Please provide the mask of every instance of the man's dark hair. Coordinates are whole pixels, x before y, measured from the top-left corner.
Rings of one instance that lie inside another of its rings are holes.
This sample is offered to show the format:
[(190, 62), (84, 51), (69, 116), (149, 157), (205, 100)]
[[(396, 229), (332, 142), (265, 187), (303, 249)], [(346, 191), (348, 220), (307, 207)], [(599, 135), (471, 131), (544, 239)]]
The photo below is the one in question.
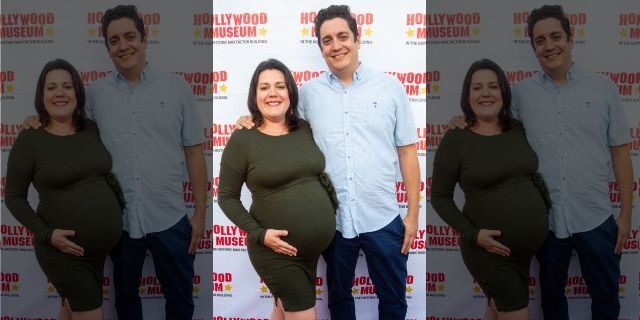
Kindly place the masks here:
[(256, 96), (258, 85), (258, 81), (260, 73), (266, 70), (280, 70), (284, 75), (290, 103), (289, 109), (287, 111), (285, 117), (285, 124), (287, 125), (289, 132), (295, 131), (299, 126), (300, 119), (297, 105), (298, 101), (298, 92), (296, 83), (289, 69), (281, 61), (274, 59), (269, 59), (260, 63), (256, 68), (251, 79), (247, 103), (248, 107), (256, 127), (260, 126), (265, 121), (259, 109), (257, 103)]
[(569, 19), (564, 14), (562, 6), (558, 5), (545, 5), (541, 7), (533, 10), (529, 16), (528, 21), (528, 34), (530, 38), (531, 45), (534, 49), (535, 47), (533, 32), (534, 27), (537, 22), (549, 18), (555, 18), (560, 22), (562, 27), (565, 32), (567, 37), (567, 41), (570, 41), (572, 35), (571, 30)]
[(84, 128), (86, 123), (85, 100), (85, 92), (83, 84), (78, 72), (70, 63), (62, 59), (56, 59), (46, 63), (41, 72), (38, 78), (34, 102), (35, 108), (41, 123), (45, 126), (49, 124), (50, 120), (50, 116), (45, 107), (44, 102), (44, 95), (46, 76), (50, 71), (59, 70), (64, 70), (70, 73), (75, 94), (76, 102), (77, 104), (72, 116), (72, 123), (74, 126), (76, 131), (80, 131)]
[(342, 18), (347, 22), (349, 27), (352, 32), (354, 37), (355, 42), (358, 38), (358, 31), (356, 19), (352, 16), (350, 10), (349, 6), (345, 5), (333, 5), (320, 10), (317, 14), (314, 21), (315, 27), (315, 31), (319, 47), (322, 48), (320, 36), (320, 30), (321, 26), (325, 21), (330, 20), (336, 18)]
[(119, 5), (106, 11), (102, 19), (102, 31), (105, 42), (107, 49), (109, 49), (107, 30), (109, 25), (112, 21), (117, 20), (122, 18), (126, 18), (130, 19), (135, 23), (136, 29), (140, 32), (141, 40), (145, 42), (145, 36), (144, 23), (142, 19), (139, 15), (137, 11), (136, 6), (132, 5)]
[(503, 105), (498, 117), (499, 124), (502, 130), (505, 131), (511, 128), (515, 122), (511, 110), (511, 93), (508, 80), (502, 68), (490, 59), (482, 59), (473, 63), (469, 68), (464, 79), (460, 102), (460, 105), (465, 117), (465, 120), (470, 127), (474, 125), (477, 119), (475, 114), (471, 108), (469, 98), (472, 76), (476, 71), (483, 70), (490, 70), (496, 73), (503, 103)]

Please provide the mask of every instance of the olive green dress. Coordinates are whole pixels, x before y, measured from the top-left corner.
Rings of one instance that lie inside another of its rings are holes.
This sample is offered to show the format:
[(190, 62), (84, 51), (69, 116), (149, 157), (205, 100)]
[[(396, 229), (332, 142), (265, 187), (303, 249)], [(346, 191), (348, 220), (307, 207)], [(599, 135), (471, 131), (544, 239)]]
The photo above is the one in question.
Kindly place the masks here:
[[(103, 268), (106, 256), (119, 240), (122, 230), (121, 207), (115, 192), (108, 183), (106, 177), (111, 171), (111, 157), (100, 140), (96, 125), (89, 121), (85, 129), (68, 136), (56, 136), (42, 129), (22, 130), (12, 147), (7, 164), (6, 206), (17, 220), (33, 232), (36, 239), (34, 246), (37, 261), (62, 298), (67, 298), (72, 311), (86, 311), (96, 309), (102, 305)], [(53, 229), (75, 230), (75, 236), (68, 238), (84, 249), (84, 256), (79, 257), (61, 252), (49, 243)], [(38, 192), (39, 200), (37, 210), (33, 210), (27, 199), (28, 190), (31, 182)]]
[[(283, 136), (269, 136), (255, 129), (236, 130), (225, 147), (220, 166), (220, 177), (218, 202), (225, 215), (235, 224), (247, 232), (249, 256), (252, 264), (275, 298), (280, 298), (286, 311), (299, 311), (309, 309), (315, 305), (315, 283), (318, 258), (332, 241), (335, 231), (335, 213), (328, 193), (318, 179), (325, 166), (324, 156), (315, 144), (308, 124), (304, 121), (298, 129)], [(298, 249), (296, 257), (282, 255), (263, 245), (264, 236), (266, 229), (288, 230), (288, 236), (280, 238)], [(240, 201), (241, 189), (245, 181), (252, 195), (252, 204), (248, 213)]]
[[(460, 247), (464, 263), (489, 298), (494, 298), (498, 311), (514, 311), (528, 306), (528, 282), (530, 263), (534, 252), (543, 244), (548, 232), (548, 213), (544, 195), (546, 190), (536, 175), (538, 164), (537, 156), (527, 142), (522, 125), (516, 124), (513, 128), (495, 136), (478, 135), (469, 129), (448, 131), (442, 139), (435, 156), (433, 169), (431, 202), (438, 215), (447, 223), (461, 233)], [(505, 257), (490, 253), (476, 244), (478, 229), (496, 229), (503, 233), (494, 239), (510, 248), (511, 256)], [(464, 193), (465, 201), (462, 213), (453, 201), (454, 188), (458, 182)]]

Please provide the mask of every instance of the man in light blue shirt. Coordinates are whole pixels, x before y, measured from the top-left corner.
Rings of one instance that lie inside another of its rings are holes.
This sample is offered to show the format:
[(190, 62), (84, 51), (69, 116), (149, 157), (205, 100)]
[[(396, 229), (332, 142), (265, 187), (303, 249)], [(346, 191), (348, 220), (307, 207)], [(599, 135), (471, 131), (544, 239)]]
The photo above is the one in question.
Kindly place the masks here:
[[(190, 88), (176, 75), (162, 71), (147, 63), (145, 55), (146, 46), (143, 22), (134, 6), (118, 6), (105, 12), (102, 25), (106, 47), (117, 71), (94, 83), (87, 89), (87, 111), (97, 123), (103, 141), (113, 158), (113, 169), (122, 186), (126, 201), (123, 219), (123, 233), (120, 242), (111, 255), (114, 265), (114, 279), (118, 319), (142, 319), (142, 309), (138, 288), (146, 252), (150, 251), (154, 260), (154, 266), (166, 300), (165, 310), (167, 319), (192, 319), (194, 308), (192, 293), (193, 287), (195, 249), (204, 232), (206, 200), (206, 165), (204, 160), (202, 125)], [(195, 208), (192, 218), (188, 218), (183, 199), (183, 183), (188, 177), (192, 184), (195, 198)]]
[[(364, 251), (370, 276), (375, 286), (379, 302), (379, 319), (405, 319), (407, 308), (405, 296), (407, 269), (407, 253), (417, 232), (420, 176), (415, 143), (417, 139), (411, 108), (402, 86), (391, 76), (369, 69), (361, 64), (358, 57), (360, 42), (356, 23), (347, 6), (333, 6), (319, 10), (314, 23), (319, 47), (330, 71), (304, 84), (300, 90), (300, 114), (311, 123), (315, 142), (323, 152), (327, 162), (326, 170), (334, 183), (340, 204), (336, 216), (337, 231), (333, 242), (324, 255), (327, 265), (327, 280), (329, 292), (329, 307), (332, 319), (355, 319), (355, 307), (351, 289), (360, 248)], [(406, 217), (401, 221), (395, 193), (396, 168), (399, 164), (409, 199)]]
[[(513, 91), (514, 103), (512, 111), (523, 123), (528, 140), (540, 159), (540, 171), (548, 186), (552, 202), (548, 239), (537, 254), (540, 264), (541, 300), (545, 319), (569, 319), (567, 301), (564, 292), (572, 250), (577, 251), (583, 276), (587, 284), (592, 300), (592, 319), (618, 319), (620, 308), (618, 296), (618, 283), (620, 275), (620, 255), (624, 242), (629, 236), (631, 223), (632, 173), (629, 144), (630, 140), (628, 127), (617, 89), (605, 76), (581, 68), (573, 64), (571, 53), (573, 46), (570, 25), (560, 6), (544, 6), (532, 11), (528, 23), (528, 28), (532, 46), (542, 71), (516, 85)], [(621, 191), (621, 206), (619, 216), (614, 219), (608, 192), (609, 176), (612, 168)]]

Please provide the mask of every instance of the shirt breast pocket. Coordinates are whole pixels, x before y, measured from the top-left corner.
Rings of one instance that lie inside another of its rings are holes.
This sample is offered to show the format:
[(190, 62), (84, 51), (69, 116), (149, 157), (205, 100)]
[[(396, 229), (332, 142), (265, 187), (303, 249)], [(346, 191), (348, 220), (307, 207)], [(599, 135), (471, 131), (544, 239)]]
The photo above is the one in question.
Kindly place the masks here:
[(178, 99), (170, 97), (159, 97), (157, 98), (151, 98), (145, 100), (142, 107), (144, 111), (144, 122), (153, 127), (160, 128), (167, 130), (170, 128), (180, 128), (182, 120), (182, 104)]
[(605, 99), (599, 97), (589, 96), (573, 97), (568, 101), (567, 106), (568, 115), (570, 121), (574, 122), (579, 129), (591, 131), (596, 130), (606, 129), (608, 114), (608, 105)]
[(376, 130), (393, 128), (395, 116), (395, 105), (392, 99), (384, 95), (376, 95), (369, 97), (361, 97), (354, 100), (354, 109), (358, 114), (358, 118), (362, 119), (364, 124), (371, 129), (375, 129)]

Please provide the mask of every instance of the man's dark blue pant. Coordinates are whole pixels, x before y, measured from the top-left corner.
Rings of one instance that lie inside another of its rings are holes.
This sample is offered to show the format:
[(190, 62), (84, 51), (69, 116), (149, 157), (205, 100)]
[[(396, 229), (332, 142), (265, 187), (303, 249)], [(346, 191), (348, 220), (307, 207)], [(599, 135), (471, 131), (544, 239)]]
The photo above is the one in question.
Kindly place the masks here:
[(116, 310), (119, 320), (143, 320), (141, 300), (138, 290), (140, 285), (141, 275), (147, 249), (152, 253), (156, 275), (161, 285), (163, 294), (166, 300), (165, 307), (166, 319), (179, 320), (191, 320), (194, 312), (193, 294), (194, 262), (195, 255), (188, 254), (188, 248), (191, 237), (191, 224), (186, 216), (172, 227), (164, 231), (147, 234), (144, 238), (132, 239), (127, 232), (123, 231), (120, 241), (110, 255), (113, 262)]
[(394, 320), (405, 319), (407, 308), (406, 298), (407, 256), (401, 253), (401, 249), (404, 237), (404, 226), (399, 216), (381, 230), (360, 234), (357, 238), (345, 239), (340, 232), (336, 232), (333, 242), (323, 255), (327, 265), (328, 303), (332, 320), (356, 320), (355, 307), (352, 288), (356, 265), (360, 249), (364, 252), (370, 277), (375, 287), (375, 291), (379, 301), (378, 310), (380, 320)]
[(575, 250), (578, 256), (582, 274), (592, 301), (591, 307), (592, 319), (605, 320), (617, 320), (620, 310), (620, 305), (618, 296), (620, 272), (620, 256), (614, 253), (618, 228), (612, 216), (595, 229), (588, 231), (574, 234), (568, 238), (559, 239), (550, 231), (546, 241), (536, 254), (540, 264), (541, 304), (545, 320), (569, 320), (568, 306), (565, 294), (565, 288), (572, 251)]

